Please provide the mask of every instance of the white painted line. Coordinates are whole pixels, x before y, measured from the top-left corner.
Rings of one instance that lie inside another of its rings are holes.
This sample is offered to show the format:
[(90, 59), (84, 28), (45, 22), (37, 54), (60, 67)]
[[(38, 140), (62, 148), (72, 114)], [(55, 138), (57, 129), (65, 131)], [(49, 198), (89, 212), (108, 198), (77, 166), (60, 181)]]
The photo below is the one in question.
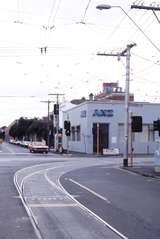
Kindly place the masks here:
[(97, 219), (105, 225), (115, 233), (123, 239), (129, 239), (121, 233), (116, 229), (110, 225), (110, 224), (105, 221), (100, 217), (89, 209), (82, 204), (71, 195), (70, 195), (62, 185), (60, 182), (60, 178), (59, 176), (58, 181), (60, 186), (64, 192), (78, 204), (82, 210), (84, 210), (90, 213), (93, 217)]
[(94, 191), (83, 185), (79, 183), (74, 180), (70, 179), (67, 179), (70, 181), (82, 188), (86, 190), (99, 198), (105, 201), (109, 204), (111, 203), (108, 198), (102, 196)]
[(65, 207), (75, 207), (78, 205), (76, 203), (72, 203), (71, 205), (71, 203), (67, 204), (61, 203), (57, 203), (53, 204), (29, 204), (30, 207), (35, 208), (45, 208), (58, 207), (56, 208), (60, 207), (58, 208)]

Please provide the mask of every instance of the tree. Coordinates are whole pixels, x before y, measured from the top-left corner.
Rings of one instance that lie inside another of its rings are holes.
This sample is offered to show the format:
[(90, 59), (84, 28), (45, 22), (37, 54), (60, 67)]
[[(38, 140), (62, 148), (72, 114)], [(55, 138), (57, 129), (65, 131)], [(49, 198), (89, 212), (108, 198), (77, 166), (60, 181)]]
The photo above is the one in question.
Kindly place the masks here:
[(30, 136), (32, 139), (37, 138), (39, 140), (43, 139), (47, 140), (48, 131), (47, 128), (47, 122), (43, 121), (44, 120), (37, 119), (35, 118), (32, 122), (28, 128), (27, 132)]
[(43, 139), (47, 140), (48, 133), (47, 126), (47, 122), (46, 122), (43, 120), (35, 118), (31, 119), (29, 119), (21, 117), (20, 119), (15, 121), (14, 126), (13, 124), (9, 131), (9, 135), (20, 140), (24, 139), (26, 140), (33, 139), (31, 140), (36, 139), (40, 140)]

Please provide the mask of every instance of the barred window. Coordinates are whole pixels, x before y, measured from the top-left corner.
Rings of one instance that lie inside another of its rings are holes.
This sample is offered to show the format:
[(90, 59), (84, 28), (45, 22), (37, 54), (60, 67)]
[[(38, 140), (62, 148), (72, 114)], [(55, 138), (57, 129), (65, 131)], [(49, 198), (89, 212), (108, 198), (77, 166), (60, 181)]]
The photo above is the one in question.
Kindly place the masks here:
[(71, 137), (72, 141), (75, 141), (75, 127), (71, 127)]

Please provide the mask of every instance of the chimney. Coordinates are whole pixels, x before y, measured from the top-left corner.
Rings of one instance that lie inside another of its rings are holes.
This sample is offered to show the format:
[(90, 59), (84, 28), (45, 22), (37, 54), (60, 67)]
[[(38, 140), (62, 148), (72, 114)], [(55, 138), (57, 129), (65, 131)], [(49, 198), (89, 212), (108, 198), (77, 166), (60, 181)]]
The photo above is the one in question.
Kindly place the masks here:
[(91, 92), (89, 95), (89, 100), (92, 101), (93, 101), (93, 94)]

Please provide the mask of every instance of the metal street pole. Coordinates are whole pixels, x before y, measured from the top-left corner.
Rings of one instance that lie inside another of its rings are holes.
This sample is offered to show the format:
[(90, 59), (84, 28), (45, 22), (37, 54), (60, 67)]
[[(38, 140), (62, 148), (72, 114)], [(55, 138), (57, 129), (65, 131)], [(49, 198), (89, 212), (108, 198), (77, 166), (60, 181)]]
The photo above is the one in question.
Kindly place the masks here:
[(49, 113), (50, 109), (50, 103), (53, 103), (55, 101), (46, 100), (48, 101), (40, 101), (43, 103), (47, 103), (48, 105), (48, 107), (47, 116), (48, 114), (47, 119), (47, 140), (48, 148), (50, 148), (50, 127), (49, 123), (50, 119), (49, 121), (50, 117)]
[(55, 148), (54, 146), (56, 152), (58, 149), (58, 141), (59, 127), (59, 96), (63, 96), (64, 94), (57, 93), (53, 94), (51, 93), (47, 95), (57, 96), (56, 97), (56, 103), (58, 107), (58, 111), (55, 115), (54, 113), (56, 131), (55, 138), (55, 144), (54, 142)]

